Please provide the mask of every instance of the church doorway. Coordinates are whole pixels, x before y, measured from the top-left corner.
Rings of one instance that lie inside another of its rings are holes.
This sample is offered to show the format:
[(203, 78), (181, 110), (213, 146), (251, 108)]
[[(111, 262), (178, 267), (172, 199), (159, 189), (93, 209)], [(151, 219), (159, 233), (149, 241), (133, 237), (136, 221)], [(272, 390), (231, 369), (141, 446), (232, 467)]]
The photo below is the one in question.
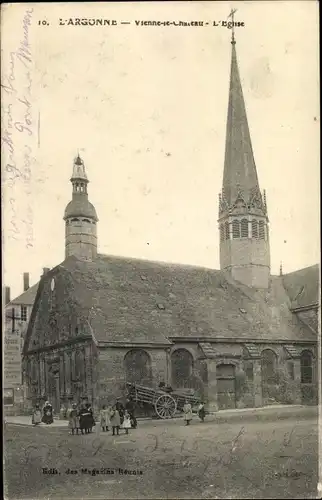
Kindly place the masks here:
[(216, 369), (217, 387), (217, 399), (218, 409), (236, 409), (236, 391), (235, 370), (235, 366), (231, 364), (219, 364)]

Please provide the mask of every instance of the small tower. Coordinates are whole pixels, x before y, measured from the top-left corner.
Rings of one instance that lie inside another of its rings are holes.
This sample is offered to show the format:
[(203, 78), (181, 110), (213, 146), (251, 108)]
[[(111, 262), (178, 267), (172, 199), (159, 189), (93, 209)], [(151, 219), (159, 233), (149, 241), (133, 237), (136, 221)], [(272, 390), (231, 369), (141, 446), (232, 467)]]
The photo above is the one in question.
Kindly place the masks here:
[(262, 196), (260, 191), (256, 167), (254, 159), (245, 106), (237, 62), (235, 37), (233, 31), (231, 40), (232, 48), (230, 82), (226, 138), (224, 170), (222, 192), (219, 196), (220, 263), (221, 270), (229, 271), (235, 280), (257, 288), (268, 288), (270, 275), (270, 257), (268, 219), (265, 192)]
[(72, 199), (68, 204), (65, 210), (64, 218), (65, 222), (65, 258), (74, 255), (78, 258), (88, 260), (92, 260), (96, 258), (97, 254), (97, 225), (98, 220), (95, 208), (88, 200), (87, 186), (89, 182), (85, 170), (84, 162), (78, 154), (74, 161), (72, 178), (70, 179), (73, 188)]

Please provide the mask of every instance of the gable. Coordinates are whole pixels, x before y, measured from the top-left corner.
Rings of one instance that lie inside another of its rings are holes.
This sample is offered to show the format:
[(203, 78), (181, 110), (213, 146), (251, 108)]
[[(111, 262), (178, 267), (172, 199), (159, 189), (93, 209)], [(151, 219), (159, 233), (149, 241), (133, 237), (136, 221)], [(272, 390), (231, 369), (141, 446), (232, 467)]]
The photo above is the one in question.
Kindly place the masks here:
[[(48, 347), (80, 340), (87, 337), (91, 337), (90, 329), (86, 322), (86, 318), (83, 316), (75, 299), (75, 292), (72, 281), (70, 277), (70, 273), (58, 266), (43, 276), (40, 282), (30, 320), (24, 346), (24, 355), (28, 352), (46, 348)], [(54, 289), (52, 291), (52, 282), (53, 278), (55, 283)]]

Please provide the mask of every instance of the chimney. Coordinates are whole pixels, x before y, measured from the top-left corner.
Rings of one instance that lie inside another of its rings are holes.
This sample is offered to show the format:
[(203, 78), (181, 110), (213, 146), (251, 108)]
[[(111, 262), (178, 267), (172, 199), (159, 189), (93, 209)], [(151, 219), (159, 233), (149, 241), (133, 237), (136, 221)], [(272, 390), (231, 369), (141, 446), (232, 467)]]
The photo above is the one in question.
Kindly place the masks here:
[(29, 283), (29, 274), (30, 273), (26, 272), (24, 273), (23, 274), (23, 290), (24, 292), (28, 290), (30, 286)]
[(9, 302), (10, 304), (10, 287), (7, 287), (6, 285), (5, 290), (5, 304), (6, 306)]
[(44, 267), (43, 270), (43, 275), (41, 276), (45, 276), (50, 270), (50, 268)]

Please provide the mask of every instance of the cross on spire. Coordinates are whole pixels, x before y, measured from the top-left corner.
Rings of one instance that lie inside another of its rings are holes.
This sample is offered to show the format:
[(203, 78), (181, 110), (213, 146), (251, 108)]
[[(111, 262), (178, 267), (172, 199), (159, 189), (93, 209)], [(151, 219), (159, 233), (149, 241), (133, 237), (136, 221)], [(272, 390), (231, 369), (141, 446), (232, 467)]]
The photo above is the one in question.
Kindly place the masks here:
[(284, 275), (283, 274), (283, 264), (281, 260), (280, 265), (280, 276)]
[(229, 15), (228, 14), (228, 18), (231, 18), (232, 24), (232, 37), (231, 42), (233, 45), (236, 44), (235, 38), (234, 21), (234, 16), (237, 11), (237, 9), (231, 9), (231, 11)]

